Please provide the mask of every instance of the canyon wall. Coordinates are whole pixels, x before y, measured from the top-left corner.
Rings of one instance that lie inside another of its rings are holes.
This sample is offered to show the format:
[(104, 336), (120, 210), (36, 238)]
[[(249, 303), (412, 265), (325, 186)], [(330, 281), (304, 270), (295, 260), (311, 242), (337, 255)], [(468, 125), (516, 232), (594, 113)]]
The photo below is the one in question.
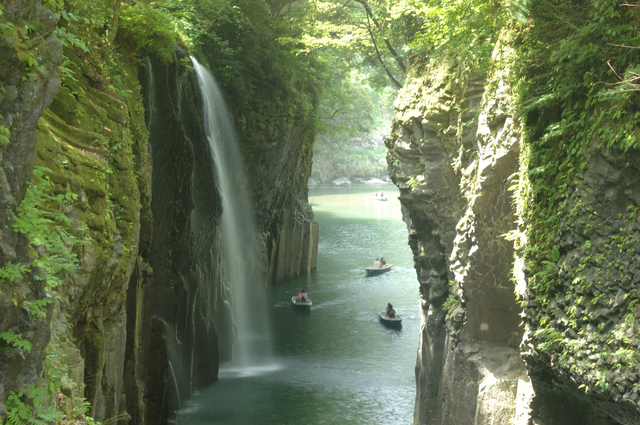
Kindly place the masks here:
[(511, 45), (513, 38), (505, 37), (495, 46), (488, 71), (473, 72), (455, 60), (416, 62), (395, 104), (397, 110), (391, 135), (387, 140), (389, 174), (398, 187), (420, 287), (422, 322), (416, 369), (417, 389), (414, 424), (628, 425), (640, 422), (637, 383), (639, 375), (636, 354), (639, 333), (637, 285), (637, 200), (638, 150), (621, 147), (612, 141), (616, 131), (637, 134), (637, 101), (605, 101), (589, 109), (590, 102), (574, 103), (575, 113), (586, 123), (612, 109), (631, 120), (610, 121), (613, 132), (580, 133), (580, 142), (570, 144), (569, 138), (549, 136), (549, 111), (569, 122), (562, 109), (522, 110), (523, 81), (514, 79), (520, 52)]
[[(62, 44), (51, 35), (57, 22), (51, 12), (41, 7), (40, 1), (3, 1), (5, 18), (16, 23), (19, 28), (28, 24), (37, 26), (38, 30), (28, 39), (17, 29), (7, 33), (0, 43), (0, 80), (2, 84), (0, 88), (0, 265), (8, 263), (30, 265), (34, 258), (29, 255), (28, 238), (12, 229), (15, 222), (13, 214), (24, 197), (36, 159), (36, 148), (38, 140), (37, 127), (38, 119), (53, 100), (60, 86), (60, 78), (56, 70), (62, 59)], [(16, 334), (28, 334), (32, 347), (30, 351), (14, 347), (4, 347), (0, 352), (0, 400), (5, 400), (11, 391), (17, 391), (23, 387), (38, 383), (43, 367), (42, 358), (50, 337), (50, 314), (44, 321), (33, 318), (28, 309), (13, 300), (38, 300), (47, 296), (42, 285), (36, 284), (37, 270), (21, 281), (18, 289), (14, 290), (2, 279), (0, 289), (0, 331), (12, 328)], [(41, 74), (29, 73), (24, 64), (29, 59), (19, 55), (20, 49), (30, 48), (33, 55), (43, 67)], [(0, 403), (0, 414), (4, 413), (4, 405)]]
[[(0, 291), (0, 334), (11, 331), (32, 344), (30, 351), (3, 340), (0, 344), (0, 401), (32, 384), (39, 386), (63, 374), (57, 408), (71, 420), (83, 397), (91, 404), (87, 413), (99, 421), (130, 417), (134, 423), (164, 423), (194, 390), (216, 381), (219, 363), (231, 358), (235, 338), (228, 278), (222, 262), (222, 241), (219, 225), (222, 210), (202, 120), (202, 101), (194, 72), (185, 65), (186, 54), (178, 49), (169, 64), (153, 57), (143, 60), (127, 48), (115, 45), (105, 55), (113, 56), (109, 76), (97, 58), (79, 49), (65, 48), (67, 78), (62, 83), (55, 69), (62, 61), (63, 45), (50, 34), (56, 26), (54, 15), (35, 0), (26, 2), (3, 1), (3, 18), (20, 26), (40, 23), (36, 32), (3, 39), (1, 49), (0, 130), (7, 129), (8, 141), (0, 136), (0, 183), (0, 263), (30, 270), (26, 276), (10, 279), (4, 274)], [(306, 184), (311, 168), (310, 148), (315, 131), (302, 120), (269, 137), (269, 144), (258, 148), (252, 143), (249, 181), (255, 200), (260, 246), (254, 248), (268, 261), (264, 285), (309, 272), (315, 267), (318, 230), (306, 198)], [(64, 243), (78, 259), (78, 272), (57, 272), (62, 281), (50, 290), (33, 259), (48, 249), (13, 229), (14, 216), (30, 181), (50, 188), (30, 208), (55, 215), (65, 229)], [(41, 69), (32, 73), (21, 54), (23, 49), (36, 57)], [(0, 402), (0, 417), (13, 407)], [(46, 307), (34, 314), (39, 301)]]
[(503, 235), (516, 227), (510, 185), (514, 184), (510, 177), (518, 171), (519, 145), (520, 140), (517, 126), (508, 114), (508, 91), (505, 87), (490, 100), (485, 91), (487, 77), (474, 73), (455, 81), (456, 67), (444, 64), (427, 71), (417, 69), (396, 102), (397, 110), (392, 136), (387, 140), (390, 176), (398, 187), (410, 234), (409, 240), (420, 285), (422, 322), (416, 371), (417, 385), (415, 424), (514, 423), (517, 392), (526, 392), (528, 379), (518, 348), (523, 334), (511, 276), (514, 254), (513, 243), (504, 239)]
[[(232, 358), (235, 333), (230, 282), (224, 266), (220, 217), (223, 212), (207, 138), (203, 126), (202, 102), (195, 74), (177, 61), (167, 65), (154, 58), (147, 61), (142, 79), (151, 155), (153, 159), (151, 212), (153, 219), (148, 256), (140, 261), (141, 267), (129, 284), (128, 321), (131, 330), (128, 334), (129, 357), (134, 369), (127, 384), (135, 396), (127, 395), (128, 413), (139, 412), (136, 422), (156, 423), (180, 408), (194, 390), (210, 384), (217, 379), (218, 365)], [(257, 250), (256, 258), (265, 260), (265, 264), (246, 264), (248, 268), (268, 267), (257, 274), (265, 277), (263, 286), (275, 280), (272, 276), (296, 277), (316, 267), (312, 254), (317, 251), (317, 229), (313, 238), (313, 215), (306, 201), (307, 164), (300, 154), (305, 138), (311, 136), (297, 126), (275, 140), (267, 152), (254, 153), (258, 158), (250, 167), (249, 182), (253, 187), (260, 246), (243, 248)], [(176, 51), (178, 58), (187, 58), (182, 51)], [(286, 267), (292, 264), (299, 264), (294, 270)]]

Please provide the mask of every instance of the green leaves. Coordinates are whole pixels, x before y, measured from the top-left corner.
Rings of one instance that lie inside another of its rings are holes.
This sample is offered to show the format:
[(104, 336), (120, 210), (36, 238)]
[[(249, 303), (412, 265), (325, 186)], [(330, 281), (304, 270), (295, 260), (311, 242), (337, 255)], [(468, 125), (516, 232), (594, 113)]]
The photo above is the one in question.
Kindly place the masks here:
[[(523, 215), (529, 246), (523, 252), (530, 276), (527, 287), (529, 304), (525, 305), (537, 352), (546, 352), (559, 369), (581, 375), (589, 382), (590, 391), (606, 387), (597, 380), (616, 367), (637, 373), (635, 361), (622, 358), (635, 351), (630, 343), (637, 344), (638, 334), (631, 326), (618, 324), (605, 332), (605, 321), (597, 313), (615, 302), (626, 308), (629, 300), (619, 301), (609, 282), (629, 283), (633, 278), (619, 259), (634, 255), (636, 245), (631, 228), (637, 224), (637, 205), (628, 206), (626, 215), (621, 213), (608, 216), (595, 212), (594, 205), (601, 205), (592, 192), (594, 188), (584, 176), (593, 172), (591, 157), (613, 153), (617, 167), (624, 167), (624, 151), (639, 148), (636, 124), (640, 116), (637, 110), (639, 50), (627, 46), (638, 46), (638, 8), (622, 6), (616, 1), (591, 0), (576, 8), (575, 3), (555, 0), (526, 2), (526, 12), (514, 24), (513, 38), (517, 59), (513, 84), (517, 91), (524, 122), (525, 147), (530, 151), (526, 176), (531, 187)], [(571, 246), (581, 249), (578, 257), (570, 258)], [(569, 242), (573, 235), (580, 235), (582, 243)], [(557, 313), (557, 306), (564, 308), (568, 318)], [(596, 325), (598, 330), (586, 330), (587, 322)], [(587, 353), (596, 353), (601, 360), (595, 361)], [(636, 320), (635, 309), (632, 317), (627, 318), (630, 323)], [(565, 332), (569, 327), (577, 332)]]
[(23, 349), (28, 352), (30, 352), (32, 347), (32, 343), (24, 339), (21, 334), (16, 334), (11, 328), (0, 334), (0, 339), (4, 340), (8, 345), (18, 348)]
[(19, 263), (16, 264), (12, 263), (6, 263), (4, 267), (0, 268), (0, 284), (8, 283), (12, 283), (16, 279), (21, 277), (28, 271), (28, 267)]
[(176, 43), (175, 33), (173, 29), (172, 18), (167, 14), (157, 8), (153, 3), (149, 4), (137, 3), (132, 6), (126, 3), (123, 5), (120, 13), (119, 30), (124, 38), (130, 40), (137, 49), (146, 51), (157, 56), (167, 63), (173, 59), (173, 50)]
[[(29, 237), (31, 248), (28, 253), (32, 256), (32, 263), (31, 267), (18, 263), (6, 263), (0, 270), (0, 284), (8, 285), (23, 279), (37, 267), (38, 273), (34, 278), (43, 282), (46, 290), (54, 290), (63, 283), (66, 277), (75, 275), (78, 265), (77, 255), (72, 250), (77, 247), (89, 244), (87, 239), (75, 235), (80, 229), (75, 229), (71, 221), (65, 214), (70, 203), (77, 199), (77, 195), (67, 190), (65, 193), (53, 194), (53, 182), (46, 178), (45, 173), (52, 171), (43, 167), (36, 167), (33, 173), (33, 181), (28, 188), (24, 199), (18, 209), (13, 227), (16, 232), (24, 234)], [(44, 315), (44, 308), (54, 300), (45, 297), (37, 300), (24, 300), (24, 304), (29, 307), (32, 315), (40, 317)]]
[(89, 51), (87, 47), (83, 41), (74, 34), (66, 31), (68, 30), (64, 27), (59, 27), (54, 30), (54, 35), (65, 47), (74, 46), (78, 48), (84, 52), (88, 52)]
[(47, 398), (47, 390), (43, 387), (37, 387), (32, 383), (28, 388), (17, 393), (11, 391), (5, 403), (7, 411), (8, 424), (15, 425), (22, 425), (26, 424), (39, 425), (45, 425), (56, 422), (63, 417), (61, 413), (56, 411), (55, 405), (49, 405)]

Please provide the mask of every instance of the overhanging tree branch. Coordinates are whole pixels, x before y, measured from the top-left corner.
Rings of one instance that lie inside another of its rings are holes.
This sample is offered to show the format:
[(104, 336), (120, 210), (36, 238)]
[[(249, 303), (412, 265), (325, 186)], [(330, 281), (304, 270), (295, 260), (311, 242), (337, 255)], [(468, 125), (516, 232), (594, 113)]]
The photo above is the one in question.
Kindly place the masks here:
[(398, 89), (402, 88), (402, 86), (395, 78), (391, 73), (384, 62), (381, 56), (372, 30), (370, 25), (369, 16), (367, 16), (368, 27), (367, 29), (371, 37), (377, 56), (383, 68), (389, 77), (397, 87)]
[[(396, 62), (405, 75), (407, 70), (402, 58), (398, 55), (396, 51), (392, 46), (388, 38), (383, 38), (383, 39), (388, 50), (394, 58)], [(354, 0), (361, 4), (365, 10), (368, 19), (371, 19), (378, 30), (382, 30), (383, 29), (373, 14), (368, 4), (367, 0)], [(369, 32), (373, 40), (373, 34), (371, 30), (369, 24)], [(373, 42), (375, 43), (375, 39)]]

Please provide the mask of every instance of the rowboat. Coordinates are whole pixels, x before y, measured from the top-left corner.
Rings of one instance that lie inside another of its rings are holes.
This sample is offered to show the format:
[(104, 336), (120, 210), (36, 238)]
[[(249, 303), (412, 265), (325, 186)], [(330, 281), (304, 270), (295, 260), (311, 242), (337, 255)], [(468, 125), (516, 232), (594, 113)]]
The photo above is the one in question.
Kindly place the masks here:
[(387, 316), (386, 312), (379, 312), (379, 316), (380, 322), (388, 326), (397, 327), (401, 326), (402, 318), (402, 317), (396, 314), (395, 317), (391, 317)]
[(366, 276), (373, 276), (381, 274), (390, 270), (392, 266), (393, 265), (389, 264), (382, 267), (367, 267), (365, 268)]
[(313, 305), (312, 304), (311, 300), (307, 301), (299, 301), (297, 300), (297, 296), (293, 296), (291, 299), (293, 305), (299, 307), (310, 307)]
[(388, 198), (385, 196), (375, 196), (374, 199), (378, 201), (387, 201)]

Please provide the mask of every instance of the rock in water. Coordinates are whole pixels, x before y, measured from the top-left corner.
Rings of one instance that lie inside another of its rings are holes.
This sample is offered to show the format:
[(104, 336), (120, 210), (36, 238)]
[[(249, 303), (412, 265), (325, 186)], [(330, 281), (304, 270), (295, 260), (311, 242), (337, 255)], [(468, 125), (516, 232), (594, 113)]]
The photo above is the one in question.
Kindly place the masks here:
[(337, 186), (341, 186), (350, 185), (352, 184), (350, 180), (348, 178), (344, 177), (337, 179), (332, 181), (333, 185)]

